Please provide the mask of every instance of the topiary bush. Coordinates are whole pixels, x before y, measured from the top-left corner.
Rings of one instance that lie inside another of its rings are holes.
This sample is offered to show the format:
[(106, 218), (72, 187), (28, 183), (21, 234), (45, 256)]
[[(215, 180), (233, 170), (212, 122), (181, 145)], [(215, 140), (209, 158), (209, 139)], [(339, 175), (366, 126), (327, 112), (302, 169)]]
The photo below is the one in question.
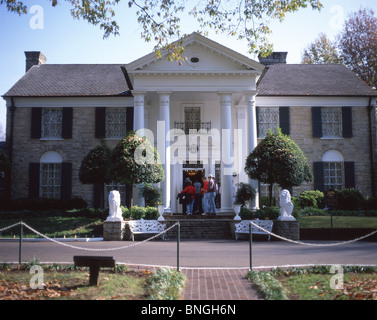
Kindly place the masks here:
[(308, 190), (310, 191), (305, 191), (301, 193), (300, 194), (297, 203), (301, 208), (310, 207), (314, 208), (318, 208), (322, 207), (322, 203), (324, 196), (323, 192), (316, 190)]
[(337, 209), (340, 210), (359, 210), (361, 207), (364, 201), (364, 197), (360, 191), (353, 189), (345, 189), (343, 190), (337, 191), (338, 204)]

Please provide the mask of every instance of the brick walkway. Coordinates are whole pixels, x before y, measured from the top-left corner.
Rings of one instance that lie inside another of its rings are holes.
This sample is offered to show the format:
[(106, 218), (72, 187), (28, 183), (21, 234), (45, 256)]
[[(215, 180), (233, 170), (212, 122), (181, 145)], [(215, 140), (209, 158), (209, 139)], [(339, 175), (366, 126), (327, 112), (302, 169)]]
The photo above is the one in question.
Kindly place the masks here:
[(183, 269), (182, 272), (187, 276), (187, 280), (183, 300), (263, 300), (245, 277), (247, 270), (245, 269)]

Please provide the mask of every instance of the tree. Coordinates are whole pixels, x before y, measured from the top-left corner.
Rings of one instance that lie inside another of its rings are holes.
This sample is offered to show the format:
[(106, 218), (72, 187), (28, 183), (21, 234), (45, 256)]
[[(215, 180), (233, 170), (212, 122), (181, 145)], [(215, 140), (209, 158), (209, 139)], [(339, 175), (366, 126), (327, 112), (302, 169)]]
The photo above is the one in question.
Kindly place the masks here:
[[(319, 0), (250, 0), (246, 1), (238, 0), (234, 1), (210, 0), (195, 3), (182, 0), (154, 0), (150, 1), (132, 0), (127, 2), (130, 8), (137, 7), (137, 20), (142, 30), (141, 36), (146, 42), (154, 41), (156, 45), (156, 54), (161, 55), (162, 48), (168, 50), (168, 58), (177, 61), (183, 60), (183, 52), (182, 43), (175, 43), (171, 40), (182, 38), (185, 35), (181, 33), (180, 26), (181, 20), (180, 15), (191, 15), (199, 24), (203, 32), (210, 30), (234, 36), (247, 41), (251, 53), (271, 53), (272, 47), (267, 38), (271, 31), (268, 25), (272, 19), (283, 21), (287, 13), (296, 12), (300, 9), (310, 7), (315, 10), (319, 10), (323, 7)], [(65, 0), (72, 5), (71, 14), (76, 19), (81, 18), (94, 25), (99, 25), (104, 31), (104, 37), (111, 35), (119, 35), (119, 26), (115, 18), (115, 8), (121, 0)], [(0, 0), (0, 5), (5, 5), (9, 11), (21, 14), (27, 13), (27, 7), (22, 0), (18, 1), (10, 0)], [(53, 6), (57, 6), (62, 0), (47, 0)]]
[(127, 136), (116, 145), (112, 152), (110, 174), (113, 180), (118, 182), (131, 185), (145, 183), (157, 183), (163, 181), (165, 177), (164, 171), (156, 148), (152, 146), (150, 142), (144, 137), (139, 137), (134, 131), (130, 131)]
[(371, 9), (360, 9), (360, 10), (349, 15), (348, 19), (345, 23), (344, 27), (338, 38), (338, 45), (344, 60), (344, 64), (369, 85), (373, 88), (377, 88), (377, 17), (374, 16), (374, 11)]
[(266, 136), (249, 155), (246, 160), (245, 167), (245, 171), (250, 179), (257, 180), (264, 183), (269, 184), (269, 189), (270, 205), (272, 205), (272, 190), (274, 182), (283, 188), (288, 188), (301, 185), (304, 181), (308, 182), (312, 181), (312, 174), (305, 156), (302, 151), (296, 143), (278, 129), (276, 133), (268, 132)]
[(103, 144), (91, 150), (84, 158), (81, 163), (79, 174), (79, 180), (84, 184), (93, 184), (98, 185), (101, 190), (99, 202), (103, 205), (104, 187), (105, 183), (110, 182), (109, 169), (111, 158), (111, 150)]
[(338, 64), (343, 62), (342, 58), (338, 52), (335, 42), (332, 42), (324, 33), (320, 33), (318, 38), (314, 42), (307, 46), (303, 53), (302, 58), (302, 64)]

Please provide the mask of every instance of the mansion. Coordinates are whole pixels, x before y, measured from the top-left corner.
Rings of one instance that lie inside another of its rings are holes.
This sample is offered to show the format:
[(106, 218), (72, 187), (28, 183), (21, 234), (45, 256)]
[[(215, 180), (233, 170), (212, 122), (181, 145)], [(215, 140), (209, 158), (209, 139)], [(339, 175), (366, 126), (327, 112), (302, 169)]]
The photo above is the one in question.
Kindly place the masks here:
[[(11, 160), (10, 198), (56, 198), (64, 200), (77, 197), (83, 198), (91, 206), (100, 207), (99, 199), (106, 199), (109, 191), (115, 189), (120, 191), (125, 202), (129, 204), (130, 187), (108, 183), (105, 192), (96, 185), (83, 185), (79, 179), (79, 171), (82, 160), (89, 152), (103, 142), (112, 149), (131, 129), (149, 138), (159, 151), (166, 177), (159, 185), (163, 192), (166, 213), (183, 212), (176, 198), (188, 176), (193, 182), (212, 173), (220, 189), (221, 198), (218, 211), (225, 214), (233, 212), (233, 185), (242, 182), (251, 183), (259, 195), (251, 206), (259, 207), (259, 198), (266, 194), (266, 186), (256, 181), (250, 181), (244, 171), (244, 161), (270, 129), (280, 129), (299, 145), (306, 156), (314, 176), (314, 181), (292, 189), (294, 197), (304, 190), (317, 190), (355, 188), (368, 197), (376, 194), (375, 159), (376, 93), (343, 65), (321, 65), (287, 64), (285, 52), (276, 52), (266, 58), (260, 58), (257, 62), (194, 32), (184, 40), (186, 60), (181, 64), (158, 58), (152, 53), (128, 64), (48, 64), (42, 52), (26, 52), (26, 73), (4, 96), (7, 108), (7, 151)], [(140, 201), (134, 191), (134, 204)]]

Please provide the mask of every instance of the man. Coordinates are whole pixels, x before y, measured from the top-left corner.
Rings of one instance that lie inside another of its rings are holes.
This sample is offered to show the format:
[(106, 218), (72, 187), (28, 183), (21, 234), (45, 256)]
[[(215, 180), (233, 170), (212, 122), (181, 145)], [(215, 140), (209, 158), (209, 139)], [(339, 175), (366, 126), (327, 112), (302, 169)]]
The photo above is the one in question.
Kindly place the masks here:
[(216, 215), (216, 206), (215, 202), (216, 194), (216, 186), (214, 178), (211, 173), (210, 175), (209, 173), (208, 180), (209, 178), (207, 191), (208, 197), (208, 213)]
[(202, 178), (203, 184), (203, 188), (201, 189), (201, 193), (203, 197), (202, 200), (202, 208), (203, 212), (202, 215), (206, 215), (208, 211), (208, 193), (207, 195), (208, 182), (206, 177), (204, 177)]

